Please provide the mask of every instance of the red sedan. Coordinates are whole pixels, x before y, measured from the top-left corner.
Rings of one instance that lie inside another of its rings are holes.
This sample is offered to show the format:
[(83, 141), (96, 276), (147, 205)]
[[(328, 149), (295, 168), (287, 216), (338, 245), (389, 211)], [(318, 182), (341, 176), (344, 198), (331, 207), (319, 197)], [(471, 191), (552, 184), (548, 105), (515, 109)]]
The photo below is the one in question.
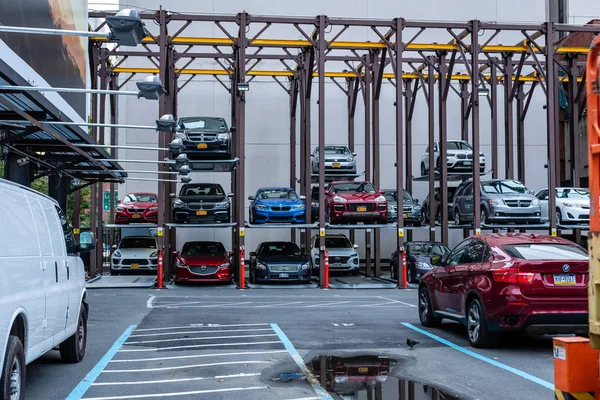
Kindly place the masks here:
[(176, 259), (176, 283), (189, 282), (224, 282), (228, 283), (232, 281), (231, 264), (231, 253), (227, 253), (222, 243), (210, 241), (200, 241), (196, 242), (186, 242), (183, 247), (181, 253), (174, 252)]
[(388, 219), (388, 205), (382, 190), (377, 191), (370, 182), (364, 181), (336, 181), (331, 183), (325, 190), (328, 216), (332, 224), (336, 224), (344, 222), (387, 223)]
[(119, 201), (119, 203), (115, 210), (115, 222), (119, 224), (132, 223), (156, 223), (158, 214), (158, 202), (157, 195), (152, 193), (131, 193), (126, 195), (123, 201)]
[(443, 318), (459, 321), (467, 327), (468, 339), (473, 347), (484, 347), (493, 346), (497, 335), (503, 332), (520, 332), (532, 334), (586, 334), (588, 330), (588, 305), (587, 288), (589, 277), (589, 258), (585, 249), (565, 239), (545, 235), (523, 234), (487, 234), (467, 238), (455, 247), (449, 255), (432, 257), (430, 261), (437, 266), (423, 276), (419, 289), (419, 317), (422, 325), (428, 327), (439, 326)]

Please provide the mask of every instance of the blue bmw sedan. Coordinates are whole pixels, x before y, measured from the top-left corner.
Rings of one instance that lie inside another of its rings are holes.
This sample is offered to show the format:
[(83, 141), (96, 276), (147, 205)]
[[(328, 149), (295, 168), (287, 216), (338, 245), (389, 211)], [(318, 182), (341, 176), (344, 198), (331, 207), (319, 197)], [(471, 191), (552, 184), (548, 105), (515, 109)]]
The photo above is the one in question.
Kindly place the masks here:
[(250, 196), (247, 198), (251, 201), (250, 210), (250, 224), (275, 223), (305, 223), (305, 205), (303, 201), (306, 196), (298, 196), (295, 190), (291, 188), (279, 187), (271, 187), (269, 188), (262, 188), (258, 189), (255, 196)]

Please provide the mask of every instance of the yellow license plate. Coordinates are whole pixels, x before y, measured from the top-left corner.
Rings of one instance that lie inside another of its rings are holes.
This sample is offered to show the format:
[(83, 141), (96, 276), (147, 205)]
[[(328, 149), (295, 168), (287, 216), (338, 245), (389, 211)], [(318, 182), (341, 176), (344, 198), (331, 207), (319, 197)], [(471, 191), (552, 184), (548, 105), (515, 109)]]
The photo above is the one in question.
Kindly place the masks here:
[(140, 218), (142, 217), (141, 214), (134, 214), (133, 213), (132, 218)]
[(403, 214), (403, 218), (407, 218), (409, 216), (407, 214)]
[(135, 269), (139, 268), (139, 264), (131, 264), (131, 268), (134, 269)]
[(207, 148), (207, 144), (203, 143), (201, 143), (197, 145), (197, 148), (200, 149), (205, 149)]
[(368, 371), (368, 367), (359, 367), (358, 370), (359, 373), (367, 373)]
[(357, 211), (359, 212), (363, 212), (367, 211), (367, 208), (365, 207), (357, 207)]
[(334, 163), (331, 165), (335, 168), (338, 168), (342, 165), (339, 163)]
[(207, 215), (207, 212), (203, 210), (198, 210), (200, 211), (196, 211), (196, 215), (200, 216), (204, 216)]

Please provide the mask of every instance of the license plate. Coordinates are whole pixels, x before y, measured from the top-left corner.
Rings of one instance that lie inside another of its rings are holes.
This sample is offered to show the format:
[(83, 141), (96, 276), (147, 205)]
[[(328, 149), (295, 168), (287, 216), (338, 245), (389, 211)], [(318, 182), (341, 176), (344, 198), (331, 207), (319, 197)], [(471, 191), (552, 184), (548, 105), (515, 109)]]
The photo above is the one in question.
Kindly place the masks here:
[(199, 143), (201, 144), (197, 144), (197, 148), (200, 149), (205, 149), (207, 148), (207, 144), (205, 143)]
[(358, 369), (358, 373), (368, 373), (368, 367), (359, 367)]
[(197, 211), (196, 210), (196, 215), (200, 216), (204, 216), (207, 215), (207, 211), (201, 210)]
[(403, 218), (407, 218), (409, 216), (407, 214), (403, 214)]
[(340, 163), (334, 163), (333, 162), (332, 167), (337, 168), (339, 168), (341, 166)]
[(472, 162), (470, 161), (466, 161), (465, 160), (464, 165), (468, 166), (472, 165)]
[(365, 207), (360, 206), (362, 207), (357, 207), (357, 211), (359, 212), (363, 212), (367, 211), (367, 208)]
[(134, 269), (135, 269), (139, 268), (139, 264), (131, 264), (131, 268)]
[(576, 284), (576, 278), (575, 274), (554, 274), (553, 279), (554, 277), (554, 284), (556, 285), (571, 286)]
[(134, 214), (133, 213), (132, 218), (137, 218), (135, 219), (140, 218), (142, 217), (141, 214)]
[(289, 278), (289, 274), (287, 273), (279, 273), (279, 278)]

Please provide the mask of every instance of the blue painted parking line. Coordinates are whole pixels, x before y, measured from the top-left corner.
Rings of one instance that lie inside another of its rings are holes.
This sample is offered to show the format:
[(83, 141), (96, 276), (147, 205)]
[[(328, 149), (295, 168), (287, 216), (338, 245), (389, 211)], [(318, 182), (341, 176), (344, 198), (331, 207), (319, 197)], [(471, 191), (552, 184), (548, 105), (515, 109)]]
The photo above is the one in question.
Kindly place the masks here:
[(82, 397), (101, 373), (128, 338), (136, 327), (136, 325), (130, 325), (119, 338), (91, 370), (66, 398), (65, 400), (80, 400)]
[(555, 390), (554, 384), (537, 377), (518, 369), (499, 362), (464, 348), (438, 336), (415, 326), (409, 323), (402, 322), (403, 325), (415, 331), (425, 335), (456, 350), (472, 357), (490, 364), (536, 383), (553, 391)]

